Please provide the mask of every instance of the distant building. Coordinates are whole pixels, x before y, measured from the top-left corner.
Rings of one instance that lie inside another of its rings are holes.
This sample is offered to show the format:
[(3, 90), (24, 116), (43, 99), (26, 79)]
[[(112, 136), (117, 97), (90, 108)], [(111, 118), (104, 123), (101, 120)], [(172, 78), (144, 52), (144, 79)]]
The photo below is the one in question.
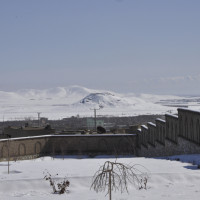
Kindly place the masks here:
[(1, 136), (1, 138), (7, 137), (8, 135), (13, 138), (18, 137), (24, 137), (33, 136), (44, 135), (48, 135), (55, 134), (55, 129), (51, 128), (51, 126), (49, 125), (44, 126), (46, 127), (32, 127), (27, 124), (29, 123), (26, 123), (24, 127), (13, 127), (9, 126), (4, 128), (4, 132)]
[[(91, 130), (91, 129), (95, 129), (95, 122), (94, 118), (87, 118), (87, 128)], [(97, 118), (96, 123), (97, 128), (99, 126), (104, 127), (104, 120), (98, 120)]]

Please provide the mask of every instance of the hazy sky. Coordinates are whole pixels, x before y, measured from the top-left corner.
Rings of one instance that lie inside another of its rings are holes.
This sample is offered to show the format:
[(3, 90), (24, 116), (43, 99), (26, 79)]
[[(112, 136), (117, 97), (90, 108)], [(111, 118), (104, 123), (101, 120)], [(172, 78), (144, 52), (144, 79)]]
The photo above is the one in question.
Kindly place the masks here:
[(91, 88), (112, 90), (118, 92), (127, 92), (163, 94), (200, 94), (200, 0), (195, 0), (0, 0), (0, 90), (9, 91), (28, 88), (40, 89), (60, 86), (79, 85)]

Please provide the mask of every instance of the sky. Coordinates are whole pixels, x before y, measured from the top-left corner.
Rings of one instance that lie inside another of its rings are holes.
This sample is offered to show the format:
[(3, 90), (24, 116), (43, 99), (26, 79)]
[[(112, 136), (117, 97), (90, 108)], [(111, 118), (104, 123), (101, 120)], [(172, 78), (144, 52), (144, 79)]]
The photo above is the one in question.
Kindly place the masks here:
[(101, 89), (124, 93), (130, 92), (137, 93), (168, 94), (178, 94), (182, 95), (189, 94), (200, 95), (200, 28), (199, 24), (200, 18), (200, 0), (194, 0), (115, 0), (16, 0), (0, 0), (0, 91), (15, 91), (21, 89), (45, 89), (55, 87), (63, 87), (71, 85), (78, 85), (95, 89)]

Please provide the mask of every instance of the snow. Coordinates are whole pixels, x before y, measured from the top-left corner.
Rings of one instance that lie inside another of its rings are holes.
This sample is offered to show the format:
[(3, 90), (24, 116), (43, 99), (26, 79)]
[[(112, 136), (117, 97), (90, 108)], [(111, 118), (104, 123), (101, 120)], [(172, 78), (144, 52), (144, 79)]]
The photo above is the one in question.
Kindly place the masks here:
[(147, 129), (149, 128), (145, 125), (140, 126), (146, 129)]
[[(7, 174), (7, 162), (0, 162), (0, 196), (2, 200), (14, 200), (18, 199), (23, 200), (51, 200), (55, 199), (62, 200), (66, 199), (79, 200), (101, 200), (108, 199), (105, 192), (101, 193), (97, 193), (90, 189), (92, 177), (96, 171), (106, 160), (115, 161), (115, 158), (104, 156), (90, 159), (90, 158), (78, 156), (79, 157), (71, 157), (70, 156), (63, 158), (58, 158), (44, 157), (35, 159), (33, 160), (15, 161), (10, 162), (10, 174)], [(196, 167), (200, 160), (200, 155), (183, 155), (179, 156), (174, 156), (167, 158), (152, 158), (126, 157), (128, 158), (119, 157), (116, 161), (131, 164), (139, 164), (144, 166), (148, 169), (150, 178), (147, 184), (147, 190), (139, 190), (129, 184), (129, 193), (113, 192), (113, 200), (130, 200), (134, 199), (139, 200), (143, 199), (154, 200), (166, 199), (175, 200), (187, 200), (191, 199), (195, 200), (199, 199), (200, 193), (199, 185), (200, 183), (200, 170)], [(58, 174), (56, 181), (62, 180), (65, 176), (70, 182), (69, 192), (63, 195), (53, 194), (48, 182), (43, 179), (44, 173), (46, 170), (53, 175)], [(176, 161), (176, 159), (180, 159), (182, 161)]]
[(178, 119), (178, 116), (176, 115), (166, 114), (167, 116)]
[(148, 122), (148, 126), (149, 125), (156, 127), (156, 124), (152, 123), (153, 122)]
[(165, 123), (166, 121), (165, 120), (158, 118), (155, 120)]
[(193, 109), (187, 109), (181, 108), (180, 110), (188, 112), (193, 112), (194, 114), (194, 112), (198, 114), (200, 114), (200, 111), (197, 111)]
[[(69, 134), (65, 135), (60, 134), (56, 135), (43, 135), (33, 136), (21, 137), (13, 138), (13, 137), (8, 140), (21, 140), (26, 139), (24, 140), (28, 139), (40, 138), (59, 137), (85, 137), (83, 138), (88, 137), (102, 137), (102, 134), (83, 134), (85, 135), (77, 134)], [(132, 136), (137, 134), (130, 134), (120, 133), (122, 134), (118, 133), (120, 134), (103, 134), (104, 137), (111, 137), (126, 136)], [(2, 141), (6, 141), (9, 139), (0, 139), (0, 143)]]
[(0, 121), (7, 120), (21, 120), (26, 118), (37, 119), (37, 112), (41, 113), (40, 117), (46, 117), (50, 119), (60, 119), (73, 116), (88, 117), (94, 116), (93, 115), (92, 109), (97, 108), (102, 108), (96, 112), (98, 116), (134, 116), (148, 114), (162, 114), (169, 113), (173, 114), (177, 113), (177, 107), (186, 106), (190, 109), (200, 110), (200, 97), (184, 97), (165, 95), (141, 94), (136, 94), (132, 93), (126, 94), (117, 93), (109, 91), (89, 89), (79, 86), (69, 86), (67, 87), (60, 87), (41, 90), (32, 89), (22, 90), (11, 92), (0, 91)]

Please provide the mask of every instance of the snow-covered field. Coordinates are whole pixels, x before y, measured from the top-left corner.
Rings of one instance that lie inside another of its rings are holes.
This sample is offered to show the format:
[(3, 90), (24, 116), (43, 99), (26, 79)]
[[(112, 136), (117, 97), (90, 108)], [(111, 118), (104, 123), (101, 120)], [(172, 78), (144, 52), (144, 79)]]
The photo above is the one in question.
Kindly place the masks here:
[[(115, 158), (95, 158), (91, 159), (87, 158), (82, 159), (80, 158), (57, 158), (53, 159), (49, 157), (46, 157), (33, 160), (18, 161), (10, 163), (10, 174), (7, 174), (7, 162), (0, 162), (0, 200), (13, 200), (17, 199), (24, 200), (51, 200), (58, 199), (62, 200), (66, 199), (73, 200), (104, 200), (109, 198), (104, 195), (107, 193), (97, 193), (89, 189), (90, 188), (92, 177), (97, 169), (107, 160), (115, 161)], [(195, 164), (200, 163), (200, 155), (184, 155), (180, 156), (174, 156), (169, 159), (137, 158), (118, 158), (118, 162), (137, 164), (140, 164), (146, 167), (149, 171), (150, 178), (147, 185), (148, 189), (146, 190), (138, 190), (131, 186), (129, 188), (129, 194), (125, 193), (115, 192), (113, 194), (113, 200), (139, 200), (143, 199), (154, 200), (166, 199), (175, 200), (199, 200), (200, 196), (200, 169), (197, 169), (197, 165), (192, 165)], [(53, 175), (58, 174), (58, 180), (66, 177), (70, 182), (69, 193), (61, 195), (57, 194), (53, 194), (48, 182), (43, 179), (45, 170), (47, 170)], [(177, 158), (186, 162), (176, 161)]]
[(109, 91), (95, 90), (77, 86), (70, 86), (68, 87), (60, 87), (43, 90), (37, 90), (33, 89), (27, 90), (21, 90), (13, 92), (8, 92), (0, 91), (0, 121), (7, 120), (14, 120), (28, 118), (37, 118), (37, 112), (41, 112), (41, 117), (46, 117), (50, 119), (60, 119), (77, 115), (84, 117), (93, 116), (93, 112), (92, 109), (96, 108), (100, 108), (97, 113), (97, 115), (110, 116), (133, 116), (145, 114), (164, 114), (168, 112), (173, 113), (177, 113), (177, 107), (187, 107), (191, 109), (200, 110), (200, 97), (185, 97), (165, 95), (141, 94), (121, 94)]

